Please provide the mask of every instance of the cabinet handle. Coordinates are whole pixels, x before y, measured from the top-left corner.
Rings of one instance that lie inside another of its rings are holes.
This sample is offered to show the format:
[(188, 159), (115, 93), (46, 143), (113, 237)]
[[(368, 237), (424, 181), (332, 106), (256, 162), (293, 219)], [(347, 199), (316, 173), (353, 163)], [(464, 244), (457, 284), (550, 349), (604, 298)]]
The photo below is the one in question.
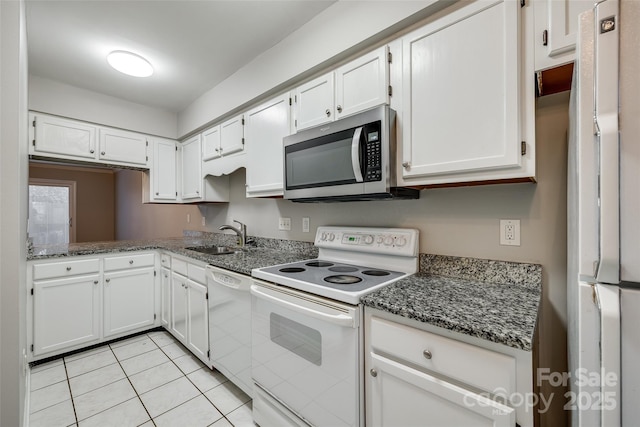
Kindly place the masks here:
[(327, 117), (330, 117), (331, 113), (332, 112), (328, 109), (326, 109), (325, 113)]
[(423, 356), (427, 359), (431, 359), (432, 357), (432, 353), (428, 350), (424, 350), (423, 352)]
[(159, 192), (156, 192), (155, 195), (158, 196), (159, 196)]
[(93, 283), (96, 285), (99, 283), (96, 279)]
[(92, 154), (96, 151), (93, 149), (91, 149), (90, 152)]
[(219, 148), (215, 148), (215, 151), (218, 152), (221, 150)]
[(129, 263), (130, 264), (132, 265), (134, 262), (133, 260), (130, 260)]
[(376, 370), (375, 369), (371, 369), (370, 371), (370, 375), (373, 377), (377, 377), (378, 374)]
[(196, 190), (196, 194), (200, 195), (198, 194), (200, 194), (199, 190)]
[(405, 169), (410, 169), (411, 165), (410, 162), (403, 162), (402, 165)]
[(110, 281), (109, 277), (108, 279), (107, 277), (106, 282), (109, 283)]
[(72, 267), (68, 266), (66, 267), (66, 271), (71, 271)]
[(338, 114), (339, 113), (343, 112), (342, 111), (342, 108), (339, 104), (337, 107)]
[(105, 151), (102, 151), (101, 154), (102, 155), (104, 156), (106, 153)]

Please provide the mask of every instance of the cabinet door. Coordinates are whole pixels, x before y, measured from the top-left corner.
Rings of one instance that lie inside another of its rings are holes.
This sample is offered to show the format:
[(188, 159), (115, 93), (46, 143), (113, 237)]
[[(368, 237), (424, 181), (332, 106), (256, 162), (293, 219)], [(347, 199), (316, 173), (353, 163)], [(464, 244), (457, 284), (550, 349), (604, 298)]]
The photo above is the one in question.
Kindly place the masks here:
[(334, 74), (331, 72), (304, 84), (298, 87), (295, 94), (295, 124), (296, 130), (300, 130), (332, 121), (334, 117)]
[(186, 342), (187, 330), (187, 322), (186, 318), (187, 314), (187, 279), (183, 276), (172, 273), (171, 282), (171, 333), (177, 338), (183, 342)]
[(388, 48), (384, 46), (338, 68), (335, 73), (336, 83), (336, 118), (340, 118), (380, 105), (388, 103), (389, 73)]
[(221, 124), (220, 127), (220, 151), (223, 157), (225, 156), (242, 151), (244, 148), (244, 116), (240, 115)]
[(290, 95), (286, 93), (258, 107), (247, 113), (247, 158), (246, 179), (247, 187), (246, 191), (248, 197), (265, 196), (277, 196), (283, 194), (283, 138), (290, 133), (291, 116)]
[(188, 321), (187, 333), (188, 333), (187, 345), (190, 350), (200, 358), (207, 359), (209, 350), (209, 333), (208, 310), (208, 300), (207, 287), (192, 280), (188, 280), (187, 293)]
[(176, 143), (173, 141), (156, 139), (154, 142), (154, 150), (152, 170), (153, 188), (153, 199), (158, 200), (177, 200), (177, 152)]
[(33, 330), (34, 338), (34, 355), (39, 355), (82, 344), (87, 344), (98, 341), (100, 337), (99, 325), (100, 301), (99, 274), (39, 282), (34, 282), (34, 315), (34, 326)]
[(482, 180), (477, 175), (465, 180), (465, 174), (479, 171), (485, 174), (489, 171), (518, 169), (521, 163), (519, 53), (520, 5), (513, 1), (475, 2), (460, 8), (403, 38), (403, 179), (421, 178), (415, 184), (424, 184)]
[(148, 141), (146, 136), (139, 134), (116, 129), (100, 128), (99, 133), (100, 145), (99, 156), (99, 160), (104, 161), (112, 161), (140, 166), (148, 163), (147, 151)]
[(216, 126), (207, 130), (202, 133), (203, 149), (203, 155), (202, 160), (206, 161), (217, 158), (221, 156), (220, 147), (220, 126)]
[(199, 134), (183, 143), (181, 148), (182, 194), (182, 199), (196, 199), (201, 197), (203, 179), (201, 175), (201, 139)]
[(95, 159), (96, 135), (96, 127), (75, 121), (41, 115), (32, 115), (32, 124), (34, 128), (34, 134), (31, 147), (30, 154), (59, 155), (75, 158), (88, 159)]
[(103, 314), (104, 322), (104, 338), (115, 335), (153, 325), (155, 321), (155, 284), (153, 267), (113, 273), (105, 273), (104, 280)]
[(535, 66), (536, 70), (549, 68), (573, 61), (575, 57), (576, 38), (580, 13), (594, 7), (595, 2), (582, 0), (538, 0), (533, 2), (535, 13)]
[(161, 324), (166, 327), (170, 329), (171, 309), (171, 274), (169, 268), (162, 268), (161, 271), (160, 283), (161, 293)]
[(367, 425), (376, 426), (394, 426), (449, 427), (466, 426), (512, 427), (516, 424), (514, 409), (459, 386), (375, 354), (371, 353), (371, 368), (367, 375)]

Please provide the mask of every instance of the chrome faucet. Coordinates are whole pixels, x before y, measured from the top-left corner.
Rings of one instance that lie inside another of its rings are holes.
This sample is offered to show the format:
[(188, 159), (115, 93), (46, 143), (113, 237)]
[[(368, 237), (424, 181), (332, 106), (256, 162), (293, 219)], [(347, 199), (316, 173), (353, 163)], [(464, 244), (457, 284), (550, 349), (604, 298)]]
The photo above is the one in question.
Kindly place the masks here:
[(247, 243), (246, 229), (246, 225), (239, 221), (234, 220), (232, 221), (238, 223), (239, 227), (237, 228), (233, 226), (229, 225), (223, 225), (219, 227), (219, 230), (232, 230), (237, 234), (238, 238), (237, 242), (240, 247), (244, 247)]

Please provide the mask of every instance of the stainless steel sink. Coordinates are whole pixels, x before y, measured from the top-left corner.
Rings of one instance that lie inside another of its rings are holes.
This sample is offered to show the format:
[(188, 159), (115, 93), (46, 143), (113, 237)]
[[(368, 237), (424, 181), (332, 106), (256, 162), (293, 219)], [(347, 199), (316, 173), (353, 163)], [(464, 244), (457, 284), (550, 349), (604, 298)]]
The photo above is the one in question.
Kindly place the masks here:
[(186, 249), (206, 254), (213, 255), (220, 255), (231, 254), (236, 253), (237, 249), (225, 246), (210, 246), (208, 247), (190, 247), (186, 248)]

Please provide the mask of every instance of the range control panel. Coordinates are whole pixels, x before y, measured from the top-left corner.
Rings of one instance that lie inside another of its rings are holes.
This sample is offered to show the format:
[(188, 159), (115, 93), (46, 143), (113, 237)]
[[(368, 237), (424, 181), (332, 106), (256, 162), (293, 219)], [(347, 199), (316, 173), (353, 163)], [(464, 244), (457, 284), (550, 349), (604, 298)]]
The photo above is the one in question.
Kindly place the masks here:
[(339, 250), (365, 252), (406, 256), (417, 256), (418, 252), (418, 243), (419, 231), (415, 229), (393, 228), (336, 227), (318, 227), (315, 240), (315, 245), (320, 248), (330, 248)]

